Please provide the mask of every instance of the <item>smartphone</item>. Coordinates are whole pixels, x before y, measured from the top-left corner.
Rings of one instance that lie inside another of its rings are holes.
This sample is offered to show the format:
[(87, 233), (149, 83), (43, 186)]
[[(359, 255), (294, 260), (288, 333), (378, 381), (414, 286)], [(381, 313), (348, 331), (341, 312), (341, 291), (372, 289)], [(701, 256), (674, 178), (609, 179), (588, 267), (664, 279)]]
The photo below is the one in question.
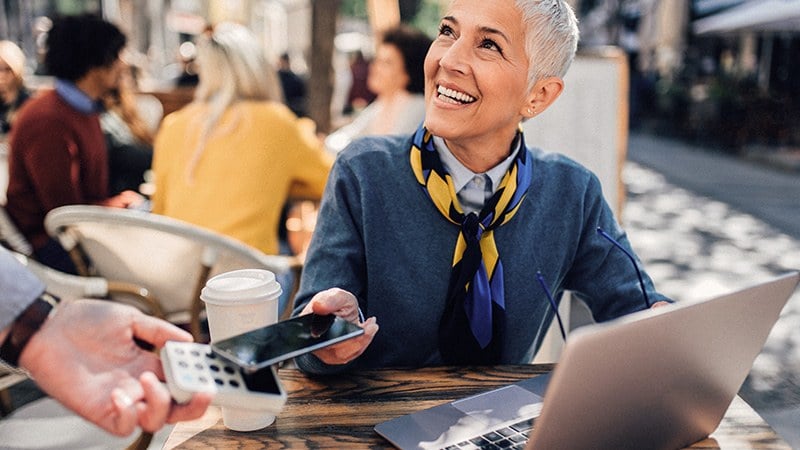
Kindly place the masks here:
[(281, 361), (313, 351), (362, 335), (365, 331), (357, 325), (333, 315), (318, 315), (313, 313), (286, 320), (212, 343), (211, 347), (216, 354), (238, 365), (246, 372), (253, 372)]

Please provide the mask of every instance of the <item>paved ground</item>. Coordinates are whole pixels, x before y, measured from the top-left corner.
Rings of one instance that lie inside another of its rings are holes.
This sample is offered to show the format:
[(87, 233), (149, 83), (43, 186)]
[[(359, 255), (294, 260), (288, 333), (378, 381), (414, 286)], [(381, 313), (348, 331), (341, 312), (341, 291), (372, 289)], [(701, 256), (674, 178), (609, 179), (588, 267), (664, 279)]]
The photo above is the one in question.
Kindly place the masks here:
[[(704, 297), (733, 290), (800, 266), (800, 173), (789, 173), (702, 151), (680, 143), (644, 135), (631, 135), (628, 161), (623, 175), (629, 193), (623, 220), (632, 244), (661, 291), (677, 300)], [(740, 393), (793, 447), (800, 449), (800, 289), (789, 301)]]
[(800, 239), (800, 167), (792, 160), (784, 160), (783, 170), (773, 165), (759, 164), (716, 152), (701, 149), (678, 141), (659, 138), (647, 134), (631, 133), (629, 141), (629, 160), (653, 168), (666, 177), (669, 182), (698, 194), (718, 200), (751, 215), (796, 239)]

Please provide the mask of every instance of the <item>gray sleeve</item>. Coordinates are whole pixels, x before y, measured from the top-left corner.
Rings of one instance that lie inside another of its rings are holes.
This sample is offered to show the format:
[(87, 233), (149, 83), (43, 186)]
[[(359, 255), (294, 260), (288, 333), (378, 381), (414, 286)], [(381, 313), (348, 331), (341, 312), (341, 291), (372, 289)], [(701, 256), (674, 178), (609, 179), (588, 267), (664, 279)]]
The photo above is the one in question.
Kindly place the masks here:
[[(646, 308), (642, 288), (646, 292), (651, 304), (660, 301), (672, 301), (656, 291), (652, 280), (645, 271), (638, 257), (633, 250), (625, 232), (616, 220), (611, 209), (603, 197), (599, 181), (593, 174), (585, 192), (583, 220), (584, 224), (577, 256), (566, 281), (566, 287), (574, 292), (587, 303), (597, 321), (605, 321)], [(599, 227), (607, 233), (633, 256), (635, 263), (628, 259), (625, 253), (597, 233)], [(640, 285), (636, 270), (639, 266), (643, 284)]]
[[(332, 287), (338, 287), (350, 292), (358, 298), (363, 299), (365, 292), (366, 276), (364, 246), (358, 218), (363, 216), (359, 201), (357, 177), (347, 162), (348, 155), (357, 154), (362, 141), (356, 141), (343, 153), (339, 155), (330, 173), (323, 197), (314, 234), (311, 241), (303, 271), (300, 288), (295, 299), (293, 315), (298, 315), (316, 293)], [(347, 371), (353, 363), (341, 365), (327, 365), (312, 354), (297, 356), (295, 360), (298, 367), (307, 373), (320, 374), (329, 374)]]
[(45, 285), (23, 265), (13, 257), (11, 253), (5, 249), (0, 247), (0, 330), (5, 329), (45, 290)]

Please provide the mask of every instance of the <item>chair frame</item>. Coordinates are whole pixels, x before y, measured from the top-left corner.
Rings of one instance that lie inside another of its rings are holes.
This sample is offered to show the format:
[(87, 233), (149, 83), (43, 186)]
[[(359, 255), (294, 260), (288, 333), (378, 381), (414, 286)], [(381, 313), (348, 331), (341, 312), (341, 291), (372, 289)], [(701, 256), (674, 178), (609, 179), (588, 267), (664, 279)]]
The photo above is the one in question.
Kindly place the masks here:
[(32, 246), (25, 237), (19, 230), (16, 225), (6, 211), (5, 205), (0, 205), (0, 242), (3, 246), (23, 255), (30, 256), (33, 254), (33, 250)]
[[(265, 268), (277, 274), (292, 272), (294, 276), (294, 282), (289, 295), (294, 296), (299, 286), (299, 280), (303, 262), (294, 256), (268, 255), (235, 239), (176, 219), (141, 211), (85, 205), (72, 205), (57, 208), (48, 213), (45, 219), (45, 228), (51, 236), (57, 238), (63, 247), (69, 252), (82, 276), (96, 276), (99, 272), (92, 264), (91, 259), (81, 246), (82, 237), (75, 225), (81, 223), (107, 224), (111, 226), (128, 226), (158, 231), (188, 239), (203, 247), (199, 273), (194, 282), (192, 301), (189, 311), (190, 315), (189, 329), (196, 340), (202, 339), (201, 316), (204, 306), (200, 298), (200, 294), (222, 252), (232, 252), (251, 263), (253, 267)], [(144, 303), (152, 306), (151, 312), (162, 310), (160, 316), (164, 316), (160, 301), (151, 295), (138, 295)], [(132, 286), (128, 284), (126, 288), (130, 291), (141, 293), (150, 291), (144, 286)], [(285, 317), (291, 309), (289, 301), (286, 309), (280, 312), (279, 317)]]
[(7, 372), (0, 366), (0, 417), (3, 417), (11, 413), (15, 408), (8, 389), (18, 383), (28, 379), (27, 375), (11, 372)]

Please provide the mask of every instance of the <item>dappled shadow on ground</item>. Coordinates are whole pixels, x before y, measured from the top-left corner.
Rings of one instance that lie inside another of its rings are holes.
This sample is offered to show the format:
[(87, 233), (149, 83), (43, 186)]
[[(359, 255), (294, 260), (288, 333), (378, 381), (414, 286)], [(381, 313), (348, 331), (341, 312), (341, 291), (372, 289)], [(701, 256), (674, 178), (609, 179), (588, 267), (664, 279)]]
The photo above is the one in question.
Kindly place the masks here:
[[(676, 300), (703, 298), (724, 293), (766, 280), (771, 277), (800, 267), (800, 242), (779, 232), (755, 218), (731, 208), (727, 204), (699, 196), (670, 184), (659, 174), (629, 161), (622, 174), (629, 194), (622, 220), (633, 246), (660, 291)], [(790, 300), (768, 339), (741, 391), (741, 396), (759, 411), (800, 406), (800, 289)]]

